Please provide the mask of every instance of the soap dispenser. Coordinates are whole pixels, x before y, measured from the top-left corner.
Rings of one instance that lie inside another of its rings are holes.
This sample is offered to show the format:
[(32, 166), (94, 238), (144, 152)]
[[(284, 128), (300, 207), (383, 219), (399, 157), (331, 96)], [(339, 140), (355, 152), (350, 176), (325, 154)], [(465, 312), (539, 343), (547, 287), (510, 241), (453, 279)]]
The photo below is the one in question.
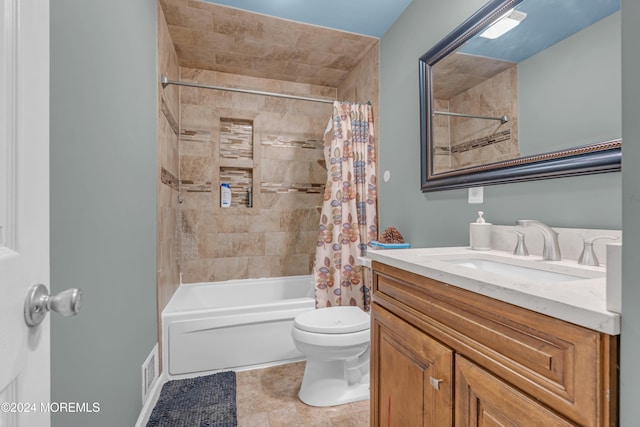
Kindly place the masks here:
[(491, 242), (491, 229), (492, 225), (491, 223), (487, 223), (483, 217), (484, 211), (478, 211), (478, 217), (474, 223), (470, 223), (470, 243), (471, 249), (476, 250), (490, 250)]

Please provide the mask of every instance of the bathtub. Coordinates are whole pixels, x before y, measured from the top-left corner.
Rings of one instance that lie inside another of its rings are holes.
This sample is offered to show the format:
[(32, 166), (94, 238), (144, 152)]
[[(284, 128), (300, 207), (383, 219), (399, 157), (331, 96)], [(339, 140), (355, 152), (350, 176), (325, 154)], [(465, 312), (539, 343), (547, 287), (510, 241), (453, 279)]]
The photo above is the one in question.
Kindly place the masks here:
[(315, 308), (314, 288), (311, 275), (274, 278), (238, 280), (210, 283), (184, 284), (179, 287), (162, 313), (162, 349), (164, 370), (169, 378), (226, 370), (241, 370), (278, 364), (303, 359), (302, 355), (296, 348), (291, 337), (291, 329), (296, 315)]

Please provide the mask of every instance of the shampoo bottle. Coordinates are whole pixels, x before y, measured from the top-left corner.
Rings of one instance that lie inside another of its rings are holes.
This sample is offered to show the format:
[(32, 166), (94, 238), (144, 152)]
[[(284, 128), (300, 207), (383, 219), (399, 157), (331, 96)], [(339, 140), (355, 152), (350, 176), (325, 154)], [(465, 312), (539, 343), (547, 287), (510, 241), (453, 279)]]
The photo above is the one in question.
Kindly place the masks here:
[(491, 242), (491, 223), (487, 223), (483, 217), (483, 212), (478, 210), (478, 217), (475, 222), (470, 224), (470, 243), (471, 249), (476, 250), (490, 250)]
[(220, 200), (220, 205), (223, 209), (224, 208), (230, 207), (231, 203), (231, 189), (229, 184), (227, 183), (221, 183), (220, 194), (221, 199)]

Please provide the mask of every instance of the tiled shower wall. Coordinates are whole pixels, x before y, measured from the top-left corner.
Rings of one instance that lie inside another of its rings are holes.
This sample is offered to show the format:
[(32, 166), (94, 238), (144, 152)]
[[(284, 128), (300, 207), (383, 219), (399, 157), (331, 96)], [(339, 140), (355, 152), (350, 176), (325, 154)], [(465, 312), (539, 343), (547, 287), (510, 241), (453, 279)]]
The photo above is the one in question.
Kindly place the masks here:
[[(309, 274), (312, 266), (323, 187), (326, 179), (321, 139), (331, 112), (331, 104), (318, 103), (215, 90), (182, 87), (180, 98), (180, 174), (183, 203), (178, 207), (179, 243), (191, 249), (181, 251), (180, 262), (183, 283)], [(243, 76), (182, 67), (180, 79), (186, 81), (314, 97), (335, 97), (337, 89)], [(233, 191), (232, 208), (220, 208), (220, 182), (230, 182)], [(252, 189), (253, 207), (247, 207), (246, 196), (249, 185)]]
[[(178, 178), (179, 166), (178, 145), (179, 123), (179, 89), (175, 86), (170, 86), (165, 89), (158, 83), (158, 194), (157, 201), (158, 205), (157, 218), (158, 223), (157, 232), (157, 289), (158, 325), (158, 338), (161, 342), (161, 333), (160, 314), (180, 284), (177, 249), (175, 237), (176, 231), (176, 219), (178, 203)], [(179, 75), (179, 67), (177, 57), (161, 7), (157, 5), (158, 57), (158, 82), (161, 74), (165, 74), (171, 79), (177, 79)]]
[(356, 103), (365, 103), (370, 102), (372, 106), (374, 118), (374, 136), (377, 140), (379, 133), (378, 113), (379, 103), (379, 48), (377, 43), (363, 58), (360, 62), (349, 74), (337, 89), (337, 95), (338, 99)]
[[(436, 173), (520, 157), (518, 138), (518, 106), (517, 83), (517, 67), (514, 66), (456, 96), (449, 100), (434, 100), (434, 110), (499, 117), (506, 115), (510, 120), (503, 125), (499, 121), (452, 117), (437, 114), (434, 118), (434, 142), (435, 154), (434, 169)], [(505, 105), (505, 99), (511, 101)]]
[[(331, 112), (331, 105), (215, 90), (169, 86), (159, 90), (159, 160), (158, 305), (159, 314), (181, 281), (185, 283), (256, 277), (309, 274), (313, 260), (322, 193), (326, 177), (321, 139)], [(158, 12), (159, 74), (167, 74), (170, 79), (196, 81), (201, 83), (313, 97), (334, 98), (356, 102), (371, 102), (377, 116), (378, 92), (378, 46), (371, 50), (338, 88), (279, 81), (179, 67), (175, 49), (171, 42), (161, 8)], [(233, 193), (232, 208), (220, 208), (220, 182), (231, 182)], [(247, 207), (247, 187), (252, 189), (253, 207)]]
[[(181, 274), (183, 283), (261, 277), (309, 274), (313, 261), (322, 194), (326, 178), (321, 140), (331, 113), (331, 105), (222, 91), (170, 86), (163, 88), (158, 83), (158, 220), (157, 285), (158, 323), (160, 328), (160, 314), (179, 285)], [(162, 9), (158, 6), (158, 82), (162, 73), (172, 80), (188, 80), (209, 84), (304, 96), (346, 100), (353, 102), (372, 102), (376, 137), (377, 131), (379, 50), (377, 44), (337, 88), (271, 80), (180, 67)], [(234, 207), (220, 208), (219, 184), (223, 181), (234, 183)], [(246, 188), (252, 187), (253, 207), (246, 206)]]
[[(158, 83), (158, 204), (158, 230), (157, 243), (158, 247), (157, 260), (158, 272), (157, 276), (159, 311), (163, 309), (179, 284), (179, 269), (175, 241), (176, 219), (178, 192), (179, 159), (178, 154), (179, 112), (179, 89), (175, 86), (169, 86), (165, 89)], [(160, 74), (165, 74), (171, 79), (177, 79), (179, 75), (179, 68), (177, 56), (170, 37), (162, 10), (158, 5), (158, 82), (160, 81)]]

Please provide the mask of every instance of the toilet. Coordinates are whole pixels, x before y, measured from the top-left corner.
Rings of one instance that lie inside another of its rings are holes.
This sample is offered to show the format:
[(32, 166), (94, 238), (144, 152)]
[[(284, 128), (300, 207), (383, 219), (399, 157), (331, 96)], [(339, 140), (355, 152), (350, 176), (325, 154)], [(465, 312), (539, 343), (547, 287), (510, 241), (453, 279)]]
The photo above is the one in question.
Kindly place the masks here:
[(312, 406), (331, 406), (369, 399), (370, 323), (370, 316), (358, 307), (350, 306), (338, 306), (307, 311), (296, 316), (292, 330), (292, 337), (296, 347), (306, 358), (306, 365), (299, 395), (301, 401)]

